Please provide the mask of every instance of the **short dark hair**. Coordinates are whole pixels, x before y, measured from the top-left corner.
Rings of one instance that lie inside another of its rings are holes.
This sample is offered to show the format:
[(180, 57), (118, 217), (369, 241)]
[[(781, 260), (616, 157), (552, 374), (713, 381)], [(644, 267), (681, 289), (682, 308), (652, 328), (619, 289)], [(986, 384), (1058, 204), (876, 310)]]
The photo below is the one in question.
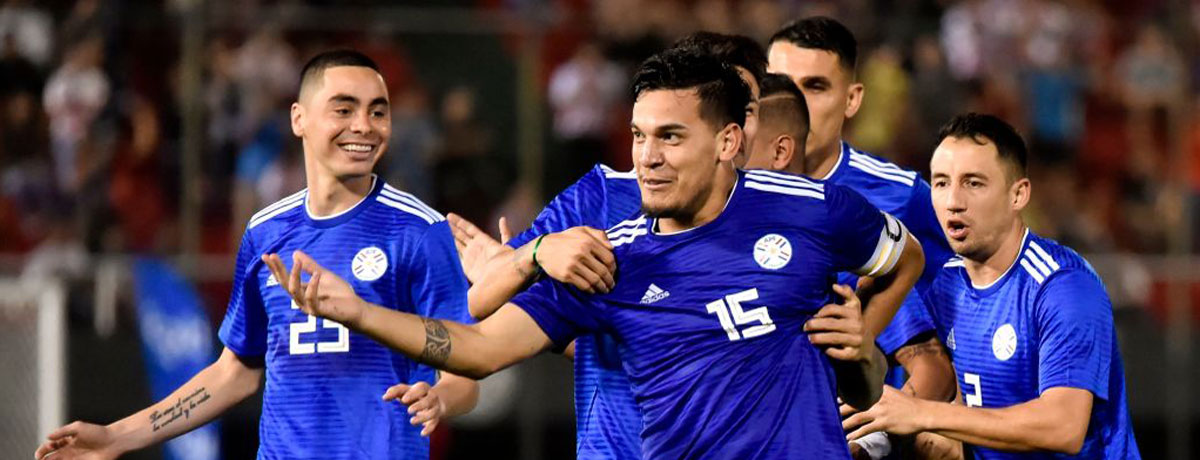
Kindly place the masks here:
[(759, 116), (760, 122), (775, 123), (776, 120), (796, 126), (802, 126), (802, 130), (794, 131), (795, 135), (806, 136), (810, 128), (809, 112), (804, 94), (787, 75), (776, 73), (767, 73), (760, 83), (760, 109)]
[(367, 56), (357, 51), (345, 49), (322, 52), (311, 58), (304, 66), (300, 74), (300, 88), (301, 94), (307, 84), (320, 79), (327, 68), (349, 66), (356, 67), (367, 67), (379, 73), (379, 66)]
[(767, 72), (768, 60), (765, 51), (759, 43), (748, 37), (741, 35), (724, 34), (705, 31), (699, 31), (686, 36), (673, 43), (672, 48), (690, 47), (712, 55), (726, 63), (744, 68), (749, 71), (759, 85)]
[(670, 48), (652, 56), (643, 62), (633, 77), (632, 91), (635, 101), (643, 92), (655, 90), (673, 90), (696, 89), (700, 100), (700, 116), (718, 131), (730, 122), (744, 127), (747, 106), (751, 97), (749, 88), (732, 66), (711, 55), (689, 48)]
[(767, 44), (773, 44), (778, 41), (783, 41), (802, 48), (815, 49), (832, 52), (837, 55), (842, 66), (853, 74), (857, 64), (857, 42), (852, 32), (844, 25), (835, 19), (824, 16), (815, 16), (791, 21), (771, 37)]
[(970, 139), (980, 145), (990, 142), (995, 145), (999, 158), (1009, 163), (1018, 174), (1013, 179), (1019, 179), (1027, 176), (1027, 162), (1028, 152), (1025, 142), (1015, 128), (996, 116), (971, 112), (955, 116), (940, 129), (937, 140), (939, 144), (946, 138)]

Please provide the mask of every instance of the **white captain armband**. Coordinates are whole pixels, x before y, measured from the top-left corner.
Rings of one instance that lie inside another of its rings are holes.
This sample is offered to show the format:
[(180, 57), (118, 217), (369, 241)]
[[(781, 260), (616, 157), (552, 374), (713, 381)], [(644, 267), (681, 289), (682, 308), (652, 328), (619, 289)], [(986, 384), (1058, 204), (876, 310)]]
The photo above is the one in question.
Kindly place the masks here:
[(867, 262), (854, 271), (859, 276), (882, 276), (888, 274), (893, 270), (903, 251), (908, 238), (908, 230), (901, 221), (885, 212), (881, 212), (885, 219), (885, 224), (881, 230), (873, 253)]

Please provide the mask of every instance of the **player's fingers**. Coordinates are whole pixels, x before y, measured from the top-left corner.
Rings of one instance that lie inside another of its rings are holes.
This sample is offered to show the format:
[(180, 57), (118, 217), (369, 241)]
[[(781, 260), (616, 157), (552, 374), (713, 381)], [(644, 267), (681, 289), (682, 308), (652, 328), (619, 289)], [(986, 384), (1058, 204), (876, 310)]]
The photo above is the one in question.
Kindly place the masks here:
[(861, 345), (862, 337), (854, 334), (850, 334), (842, 332), (817, 332), (808, 334), (809, 340), (813, 345), (829, 347), (838, 347), (857, 346)]
[(506, 244), (512, 237), (512, 231), (508, 225), (506, 217), (501, 216), (498, 221), (498, 228), (500, 236), (500, 240), (501, 244)]
[(842, 420), (842, 427), (844, 431), (849, 431), (855, 429), (855, 428), (873, 421), (873, 414), (869, 411), (864, 412), (857, 412)]
[(607, 288), (601, 275), (596, 272), (589, 265), (589, 259), (585, 257), (580, 261), (583, 262), (574, 268), (574, 273), (585, 282), (589, 289), (592, 293), (601, 292), (599, 293), (607, 292)]
[(41, 459), (60, 448), (66, 441), (47, 441), (39, 446), (35, 452), (35, 459)]
[(59, 428), (50, 433), (47, 437), (48, 440), (53, 441), (59, 440), (71, 436), (77, 435), (82, 425), (78, 420), (69, 424)]
[(860, 359), (859, 353), (860, 349), (859, 347), (830, 347), (825, 350), (825, 353), (831, 358), (842, 361), (855, 361)]
[(423, 423), (439, 418), (441, 414), (434, 406), (417, 411), (409, 412), (412, 416), (411, 420), (414, 424)]
[(440, 420), (441, 419), (434, 419), (425, 423), (421, 432), (421, 436), (427, 437), (431, 435), (436, 429)]
[(277, 280), (282, 279), (281, 276), (286, 274), (286, 270), (282, 268), (280, 264), (276, 262), (276, 258), (274, 254), (262, 254), (261, 259), (266, 266), (273, 277)]
[(426, 396), (429, 392), (430, 386), (428, 383), (421, 381), (414, 384), (405, 392), (401, 398), (401, 402), (407, 405), (411, 405), (413, 403)]
[(291, 271), (287, 281), (288, 291), (294, 294), (293, 297), (298, 297), (303, 292), (301, 289), (301, 263), (297, 255), (300, 251), (295, 251), (293, 254), (293, 263)]
[(321, 272), (315, 272), (312, 276), (304, 292), (304, 302), (308, 307), (310, 309), (314, 309), (318, 305), (319, 295), (319, 281), (321, 276)]
[(402, 396), (408, 390), (410, 386), (406, 384), (398, 384), (390, 387), (386, 390), (382, 398), (384, 400), (394, 400)]
[(407, 414), (416, 414), (423, 411), (427, 411), (437, 407), (439, 404), (435, 393), (430, 392), (423, 397), (408, 405)]
[(859, 410), (847, 404), (841, 403), (839, 407), (839, 414), (841, 418), (845, 418), (851, 415), (859, 412)]
[(617, 268), (615, 257), (612, 252), (611, 244), (606, 238), (590, 248), (590, 252), (593, 257), (604, 265), (611, 272), (615, 272)]
[(881, 431), (881, 426), (873, 421), (861, 427), (846, 436), (847, 441), (851, 441), (856, 440), (874, 432)]
[(595, 287), (597, 291), (604, 293), (609, 292), (615, 285), (615, 280), (614, 275), (607, 265), (595, 257), (584, 256), (583, 263), (586, 268), (599, 277), (601, 283)]
[(821, 308), (813, 317), (813, 319), (820, 318), (828, 318), (843, 319), (851, 317), (852, 309), (848, 309), (839, 304), (828, 304)]
[(598, 242), (606, 249), (611, 251), (613, 247), (607, 236), (607, 234), (605, 231), (593, 228), (587, 228), (586, 230), (589, 235)]
[(843, 306), (857, 305), (859, 304), (859, 300), (854, 290), (848, 286), (840, 284), (833, 285), (833, 290), (838, 294), (844, 298)]
[(845, 318), (828, 316), (826, 317), (814, 317), (805, 322), (803, 329), (806, 332), (854, 332), (852, 328), (853, 322)]

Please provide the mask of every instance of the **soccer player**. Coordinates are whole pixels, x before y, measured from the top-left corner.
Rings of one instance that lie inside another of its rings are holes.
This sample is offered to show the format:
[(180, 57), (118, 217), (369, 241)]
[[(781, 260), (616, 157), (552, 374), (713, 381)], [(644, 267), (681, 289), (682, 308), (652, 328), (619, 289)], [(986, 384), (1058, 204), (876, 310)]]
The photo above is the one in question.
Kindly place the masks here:
[[(641, 199), (634, 171), (618, 172), (604, 165), (598, 165), (548, 204), (529, 228), (506, 242), (515, 251), (504, 251), (500, 244), (472, 224), (454, 216), (450, 216), (456, 239), (465, 253), (464, 268), (489, 275), (468, 276), (475, 284), (471, 289), (471, 312), (478, 318), (487, 317), (531, 281), (540, 268), (550, 277), (588, 292), (606, 292), (613, 287), (615, 267), (610, 245), (603, 230), (622, 222), (640, 209)], [(566, 348), (565, 354), (573, 357), (575, 370), (576, 454), (578, 459), (640, 459), (641, 413), (634, 400), (629, 377), (621, 366), (615, 339), (610, 334), (584, 334)], [(749, 143), (757, 124), (759, 81), (764, 78), (767, 62), (765, 51), (753, 40), (744, 36), (697, 32), (679, 40), (672, 47), (706, 54), (733, 66), (751, 91), (751, 101), (746, 107), (744, 131)], [(488, 254), (495, 268), (483, 268), (488, 262), (472, 263), (481, 254)], [(532, 258), (535, 240), (539, 240), (538, 265)]]
[(1083, 258), (1069, 248), (1030, 232), (1020, 215), (1031, 197), (1031, 184), (1026, 174), (1026, 145), (1013, 128), (1001, 120), (988, 115), (968, 114), (953, 118), (940, 132), (940, 142), (931, 159), (932, 199), (940, 222), (957, 257), (944, 264), (929, 292), (939, 335), (951, 351), (964, 405), (918, 400), (891, 390), (874, 407), (845, 420), (848, 428), (857, 426), (851, 437), (878, 430), (896, 433), (932, 432), (970, 445), (976, 459), (1140, 459), (1127, 408), (1123, 369), (1113, 322), (1112, 307), (1102, 281)]
[[(105, 427), (77, 421), (54, 432), (36, 456), (108, 458), (166, 440), (200, 426), (258, 390), (266, 373), (258, 458), (428, 458), (429, 444), (424, 438), (441, 418), (471, 410), (478, 392), (475, 381), (435, 371), (399, 355), (336, 322), (304, 314), (269, 272), (260, 258), (263, 253), (304, 249), (327, 261), (330, 270), (351, 281), (358, 296), (406, 312), (467, 322), (466, 286), (448, 225), (438, 213), (370, 173), (387, 147), (391, 125), (388, 93), (374, 61), (354, 51), (335, 51), (317, 55), (303, 68), (299, 96), (291, 111), (292, 132), (302, 139), (308, 188), (265, 208), (250, 219), (239, 250), (231, 300), (218, 334), (225, 347), (218, 360), (159, 403)], [(405, 407), (380, 396), (410, 405)]]
[(761, 80), (761, 95), (758, 102), (759, 117), (757, 135), (750, 140), (745, 162), (741, 167), (745, 169), (765, 169), (788, 172), (799, 175), (804, 173), (804, 159), (806, 142), (809, 130), (809, 113), (804, 95), (786, 75), (775, 73), (767, 73)]
[[(270, 268), (279, 276), (288, 276), (288, 289), (304, 310), (331, 318), (435, 367), (479, 378), (550, 348), (565, 346), (576, 337), (599, 331), (614, 335), (644, 421), (642, 452), (644, 458), (849, 458), (834, 399), (838, 395), (856, 407), (869, 407), (880, 393), (885, 362), (871, 340), (865, 340), (861, 305), (849, 287), (828, 285), (838, 271), (852, 271), (875, 278), (880, 287), (869, 308), (894, 312), (923, 269), (923, 255), (903, 225), (847, 189), (783, 173), (735, 170), (731, 162), (739, 152), (749, 91), (731, 68), (707, 55), (670, 49), (645, 61), (635, 78), (632, 122), (634, 156), (643, 211), (606, 232), (617, 260), (619, 280), (607, 294), (588, 294), (549, 279), (540, 281), (481, 322), (471, 326), (420, 317), (370, 305), (304, 253), (294, 252), (292, 275), (274, 258)], [(845, 305), (827, 305), (835, 293), (848, 299)], [(301, 285), (299, 271), (312, 273), (311, 282)]]
[[(811, 128), (804, 158), (806, 175), (828, 182), (848, 187), (860, 193), (875, 206), (903, 221), (920, 243), (925, 254), (926, 268), (916, 290), (908, 296), (892, 320), (876, 339), (881, 350), (908, 373), (908, 379), (896, 368), (889, 377), (889, 383), (921, 398), (943, 401), (953, 399), (955, 387), (950, 384), (953, 373), (949, 360), (934, 334), (934, 325), (927, 308), (918, 293), (927, 289), (941, 265), (952, 256), (929, 200), (930, 186), (915, 172), (906, 170), (881, 158), (857, 151), (841, 139), (845, 120), (854, 116), (863, 100), (864, 85), (856, 80), (857, 42), (852, 33), (841, 23), (826, 17), (810, 17), (788, 23), (770, 39), (768, 51), (769, 71), (787, 74), (804, 93), (810, 111)], [(891, 446), (877, 434), (873, 439), (856, 443), (880, 446), (871, 448), (871, 457), (880, 458)], [(843, 273), (838, 282), (854, 285), (856, 277)]]

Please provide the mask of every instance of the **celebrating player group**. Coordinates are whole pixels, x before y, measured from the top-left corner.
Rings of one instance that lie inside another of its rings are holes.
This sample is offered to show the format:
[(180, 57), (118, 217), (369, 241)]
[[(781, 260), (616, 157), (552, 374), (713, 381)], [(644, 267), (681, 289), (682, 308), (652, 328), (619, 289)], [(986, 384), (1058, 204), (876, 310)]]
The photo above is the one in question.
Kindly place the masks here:
[[(305, 65), (290, 124), (303, 146), (307, 188), (260, 211), (245, 226), (227, 313), (219, 331), (222, 356), (164, 400), (107, 426), (77, 421), (54, 431), (35, 457), (107, 459), (169, 439), (206, 423), (265, 385), (258, 458), (428, 458), (427, 436), (443, 419), (470, 411), (479, 397), (475, 381), (547, 350), (574, 360), (578, 458), (595, 459), (1083, 458), (1140, 459), (1127, 408), (1123, 371), (1109, 298), (1099, 277), (1078, 253), (1031, 232), (1020, 217), (1032, 194), (1025, 143), (1010, 125), (994, 116), (966, 113), (947, 121), (930, 156), (930, 180), (842, 141), (842, 125), (857, 112), (867, 93), (856, 77), (857, 43), (848, 29), (831, 18), (813, 17), (790, 22), (763, 45), (745, 37), (702, 32), (690, 35), (643, 62), (632, 79), (632, 171), (620, 172), (599, 164), (552, 200), (528, 229), (512, 237), (502, 220), (500, 241), (457, 215), (445, 216), (371, 173), (389, 143), (391, 110), (385, 83), (372, 59), (351, 50), (322, 53)], [(192, 393), (205, 395), (187, 417), (152, 424), (152, 412)]]

